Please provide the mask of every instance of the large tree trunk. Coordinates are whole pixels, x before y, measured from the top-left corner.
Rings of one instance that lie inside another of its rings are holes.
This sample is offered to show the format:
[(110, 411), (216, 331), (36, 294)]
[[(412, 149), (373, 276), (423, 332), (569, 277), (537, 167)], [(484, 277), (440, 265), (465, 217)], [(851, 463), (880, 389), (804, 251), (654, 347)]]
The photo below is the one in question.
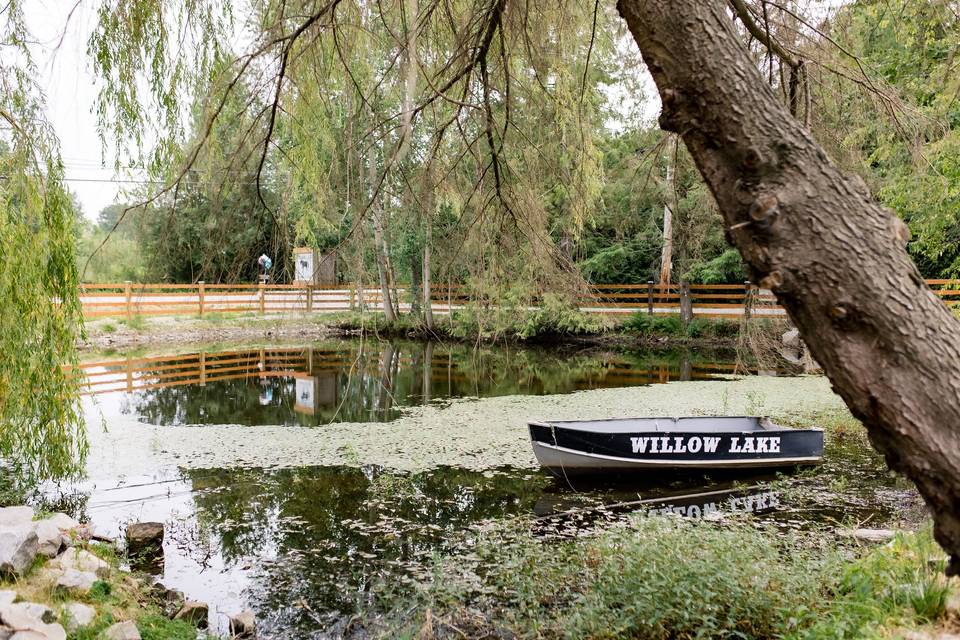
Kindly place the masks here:
[(663, 104), (660, 126), (680, 134), (717, 201), (733, 243), (739, 248), (755, 280), (774, 291), (840, 396), (867, 428), (873, 445), (884, 454), (890, 467), (911, 477), (933, 512), (937, 540), (952, 557), (948, 572), (960, 570), (960, 323), (926, 286), (904, 248), (908, 235), (904, 223), (875, 202), (862, 179), (841, 172), (767, 85), (737, 37), (724, 4), (718, 0), (619, 0), (618, 8), (627, 23), (656, 82)]
[(677, 141), (675, 135), (670, 135), (667, 146), (666, 185), (666, 196), (664, 205), (663, 234), (661, 256), (661, 267), (659, 279), (659, 284), (663, 286), (670, 284), (672, 271), (673, 239), (673, 195), (675, 191), (674, 178), (674, 163)]

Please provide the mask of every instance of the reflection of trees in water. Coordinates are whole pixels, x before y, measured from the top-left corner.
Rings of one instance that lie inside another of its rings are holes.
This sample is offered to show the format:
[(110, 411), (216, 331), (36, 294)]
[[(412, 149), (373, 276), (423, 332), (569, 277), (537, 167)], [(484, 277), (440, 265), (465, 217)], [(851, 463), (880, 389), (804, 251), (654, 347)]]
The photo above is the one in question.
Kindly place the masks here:
[[(422, 342), (339, 341), (307, 347), (291, 371), (270, 371), (266, 378), (254, 364), (237, 379), (138, 391), (131, 403), (136, 414), (153, 424), (321, 424), (333, 421), (381, 421), (397, 418), (400, 408), (448, 398), (554, 394), (586, 389), (643, 385), (681, 379), (710, 378), (713, 374), (709, 368), (699, 368), (703, 360), (685, 351), (632, 353), (598, 351), (578, 352), (544, 348), (474, 347), (469, 345)], [(299, 407), (295, 374), (302, 384), (312, 388), (313, 404), (310, 408)]]
[(218, 537), (224, 559), (228, 567), (251, 557), (277, 556), (276, 562), (263, 563), (253, 575), (250, 600), (260, 619), (271, 621), (277, 628), (306, 630), (319, 627), (306, 610), (288, 606), (302, 598), (317, 613), (324, 612), (332, 618), (339, 612), (348, 614), (385, 584), (396, 585), (421, 561), (454, 545), (465, 545), (470, 538), (452, 535), (484, 519), (530, 512), (547, 478), (522, 472), (493, 474), (449, 468), (408, 476), (385, 474), (378, 468), (327, 467), (270, 471), (257, 470), (189, 471), (185, 475), (192, 483), (201, 527)]

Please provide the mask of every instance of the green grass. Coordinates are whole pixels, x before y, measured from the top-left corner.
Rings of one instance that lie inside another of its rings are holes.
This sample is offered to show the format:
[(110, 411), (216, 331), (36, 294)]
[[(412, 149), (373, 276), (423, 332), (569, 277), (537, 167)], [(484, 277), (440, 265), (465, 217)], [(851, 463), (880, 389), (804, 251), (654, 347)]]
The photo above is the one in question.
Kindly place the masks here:
[(930, 530), (899, 536), (892, 545), (873, 548), (856, 559), (827, 532), (790, 534), (746, 522), (719, 523), (639, 516), (626, 526), (616, 527), (587, 540), (542, 542), (525, 533), (505, 536), (492, 532), (469, 554), (435, 562), (431, 576), (417, 596), (390, 598), (388, 586), (373, 617), (389, 628), (388, 637), (414, 638), (458, 630), (466, 637), (573, 638), (666, 640), (676, 638), (732, 638), (847, 639), (882, 636), (894, 628), (914, 628), (941, 619), (949, 592), (942, 565), (931, 565), (927, 559), (938, 552)]

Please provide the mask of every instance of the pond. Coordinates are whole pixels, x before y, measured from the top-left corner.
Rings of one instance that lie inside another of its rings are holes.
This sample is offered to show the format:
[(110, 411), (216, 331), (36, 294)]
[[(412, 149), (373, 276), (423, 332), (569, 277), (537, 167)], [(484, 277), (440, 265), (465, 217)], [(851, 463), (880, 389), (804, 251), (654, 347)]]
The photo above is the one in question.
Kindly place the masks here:
[(146, 423), (160, 425), (192, 425), (219, 424), (311, 426), (337, 422), (389, 421), (399, 417), (405, 407), (441, 402), (454, 398), (560, 394), (589, 389), (615, 388), (689, 380), (706, 380), (737, 371), (735, 356), (722, 353), (696, 356), (687, 351), (648, 353), (611, 352), (605, 350), (489, 347), (409, 341), (341, 340), (302, 346), (216, 350), (127, 358), (107, 357), (83, 363), (82, 368), (89, 381), (89, 392), (98, 397), (105, 411), (132, 415)]
[[(211, 604), (212, 622), (223, 630), (228, 615), (249, 607), (255, 612), (264, 638), (317, 638), (387, 590), (410, 589), (425, 579), (434, 556), (464, 554), (496, 523), (515, 523), (545, 543), (639, 509), (691, 517), (711, 517), (718, 512), (752, 514), (792, 529), (854, 521), (880, 527), (903, 519), (906, 509), (920, 509), (914, 491), (889, 474), (860, 438), (829, 438), (823, 466), (792, 476), (654, 478), (625, 485), (567, 484), (537, 469), (524, 424), (530, 416), (572, 417), (704, 413), (785, 415), (799, 411), (822, 411), (842, 406), (823, 378), (731, 377), (733, 358), (709, 354), (556, 349), (485, 348), (478, 352), (461, 345), (341, 342), (306, 346), (210, 350), (190, 354), (135, 356), (101, 356), (88, 368), (93, 380), (113, 380), (84, 401), (93, 440), (87, 481), (48, 493), (49, 505), (91, 519), (99, 528), (119, 535), (127, 522), (156, 520), (167, 524), (163, 583)], [(326, 377), (331, 391), (313, 394), (313, 413), (298, 408), (297, 380)], [(264, 388), (274, 390), (264, 403)]]

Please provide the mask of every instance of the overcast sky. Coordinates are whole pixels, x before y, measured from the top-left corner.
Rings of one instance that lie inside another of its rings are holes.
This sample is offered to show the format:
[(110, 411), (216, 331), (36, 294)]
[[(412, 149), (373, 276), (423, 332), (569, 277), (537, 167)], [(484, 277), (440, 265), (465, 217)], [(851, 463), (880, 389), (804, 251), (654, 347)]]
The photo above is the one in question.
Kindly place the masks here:
[(33, 51), (41, 76), (40, 81), (46, 92), (48, 115), (59, 137), (69, 187), (77, 196), (87, 217), (94, 220), (102, 208), (114, 202), (122, 185), (113, 180), (135, 178), (139, 176), (118, 175), (113, 171), (114, 157), (110, 153), (104, 158), (93, 111), (97, 91), (86, 53), (86, 43), (96, 19), (94, 3), (81, 2), (68, 22), (68, 14), (75, 4), (74, 0), (28, 0), (25, 13), (31, 30), (38, 42)]

